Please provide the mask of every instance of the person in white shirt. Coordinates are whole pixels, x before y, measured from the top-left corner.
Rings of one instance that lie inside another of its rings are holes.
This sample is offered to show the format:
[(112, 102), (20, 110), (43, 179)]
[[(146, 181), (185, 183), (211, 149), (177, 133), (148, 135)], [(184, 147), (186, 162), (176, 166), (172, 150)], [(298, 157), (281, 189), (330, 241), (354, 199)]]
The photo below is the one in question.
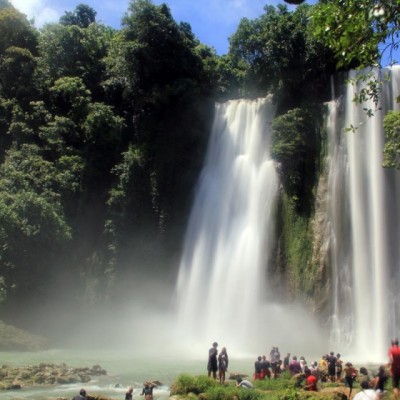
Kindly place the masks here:
[(353, 400), (378, 400), (378, 396), (375, 390), (371, 389), (368, 381), (362, 381), (360, 385), (361, 385), (361, 390), (354, 396)]

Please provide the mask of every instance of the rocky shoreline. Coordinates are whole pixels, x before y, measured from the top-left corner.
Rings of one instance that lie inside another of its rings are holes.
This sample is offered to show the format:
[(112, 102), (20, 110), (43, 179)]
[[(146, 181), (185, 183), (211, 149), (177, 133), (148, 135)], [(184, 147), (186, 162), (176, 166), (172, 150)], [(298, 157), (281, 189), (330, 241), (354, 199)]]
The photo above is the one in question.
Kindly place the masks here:
[(93, 376), (107, 375), (107, 371), (103, 369), (100, 365), (95, 365), (91, 367), (83, 367), (77, 368), (69, 366), (64, 363), (60, 364), (42, 363), (34, 366), (12, 367), (3, 364), (0, 369), (0, 390), (16, 390), (25, 387), (42, 386), (60, 384), (87, 383), (91, 380)]

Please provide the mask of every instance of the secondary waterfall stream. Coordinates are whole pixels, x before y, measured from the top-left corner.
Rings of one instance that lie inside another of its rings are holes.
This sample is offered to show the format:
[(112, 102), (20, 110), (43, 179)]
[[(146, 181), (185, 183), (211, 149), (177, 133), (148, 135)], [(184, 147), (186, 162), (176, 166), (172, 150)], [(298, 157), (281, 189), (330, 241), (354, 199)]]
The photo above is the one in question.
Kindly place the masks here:
[[(328, 163), (329, 167), (328, 212), (328, 223), (326, 239), (329, 244), (333, 286), (333, 306), (331, 340), (334, 345), (345, 349), (359, 359), (367, 361), (385, 360), (390, 338), (396, 337), (400, 328), (397, 316), (399, 312), (399, 297), (397, 293), (399, 261), (399, 172), (382, 168), (382, 156), (384, 140), (383, 117), (389, 109), (399, 110), (399, 105), (395, 101), (395, 97), (399, 95), (400, 82), (400, 68), (381, 70), (379, 78), (383, 83), (379, 107), (372, 118), (367, 117), (364, 108), (376, 108), (373, 103), (356, 104), (352, 101), (356, 92), (360, 92), (361, 86), (348, 85), (345, 96), (330, 103), (330, 116), (328, 126)], [(355, 126), (356, 132), (344, 132), (344, 128)], [(355, 77), (354, 71), (351, 77)]]

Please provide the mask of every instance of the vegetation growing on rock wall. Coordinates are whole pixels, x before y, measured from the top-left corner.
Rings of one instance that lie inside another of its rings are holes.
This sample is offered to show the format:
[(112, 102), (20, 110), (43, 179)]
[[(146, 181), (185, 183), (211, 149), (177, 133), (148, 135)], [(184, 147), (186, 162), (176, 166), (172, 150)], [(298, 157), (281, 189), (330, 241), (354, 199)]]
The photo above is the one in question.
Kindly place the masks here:
[(282, 205), (281, 210), (282, 214), (281, 225), (282, 223), (280, 241), (283, 246), (283, 254), (285, 267), (284, 272), (287, 281), (288, 293), (288, 297), (295, 297), (305, 298), (312, 295), (313, 288), (310, 285), (311, 279), (305, 272), (311, 262), (312, 250), (312, 232), (310, 224), (310, 215), (299, 214), (296, 209), (296, 205), (293, 201), (287, 194), (283, 193), (282, 198)]
[(384, 125), (386, 140), (384, 147), (384, 154), (383, 167), (390, 167), (400, 169), (400, 112), (391, 111), (385, 116), (384, 121)]
[(313, 190), (316, 180), (320, 142), (316, 125), (316, 121), (310, 112), (305, 109), (296, 108), (288, 111), (287, 113), (279, 116), (274, 119), (272, 125), (272, 137), (271, 156), (278, 163), (279, 173), (283, 187), (283, 189), (299, 212), (309, 215), (313, 206)]

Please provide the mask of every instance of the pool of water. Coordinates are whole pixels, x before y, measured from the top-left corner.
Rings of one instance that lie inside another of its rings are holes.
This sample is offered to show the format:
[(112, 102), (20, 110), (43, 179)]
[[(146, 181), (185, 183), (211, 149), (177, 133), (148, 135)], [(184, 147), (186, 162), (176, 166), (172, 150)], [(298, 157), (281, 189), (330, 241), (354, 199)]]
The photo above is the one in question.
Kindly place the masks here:
[[(97, 364), (108, 371), (106, 376), (94, 377), (92, 381), (86, 384), (60, 385), (36, 388), (26, 387), (19, 390), (7, 391), (0, 391), (0, 398), (6, 400), (53, 400), (59, 398), (71, 399), (83, 387), (90, 394), (99, 394), (115, 399), (124, 399), (124, 395), (130, 385), (134, 387), (133, 397), (138, 400), (143, 399), (140, 395), (145, 380), (156, 380), (161, 382), (162, 386), (157, 387), (154, 392), (155, 400), (164, 400), (168, 398), (170, 393), (170, 384), (179, 374), (186, 373), (193, 375), (205, 374), (207, 360), (192, 359), (183, 357), (171, 357), (165, 358), (161, 355), (153, 355), (149, 357), (137, 357), (133, 354), (116, 351), (92, 350), (63, 350), (59, 349), (37, 352), (0, 352), (0, 361), (1, 365), (17, 366), (36, 365), (42, 362), (58, 364), (65, 363), (72, 367), (90, 367)], [(230, 359), (230, 371), (245, 373), (251, 375), (253, 368), (254, 360), (248, 359)]]

